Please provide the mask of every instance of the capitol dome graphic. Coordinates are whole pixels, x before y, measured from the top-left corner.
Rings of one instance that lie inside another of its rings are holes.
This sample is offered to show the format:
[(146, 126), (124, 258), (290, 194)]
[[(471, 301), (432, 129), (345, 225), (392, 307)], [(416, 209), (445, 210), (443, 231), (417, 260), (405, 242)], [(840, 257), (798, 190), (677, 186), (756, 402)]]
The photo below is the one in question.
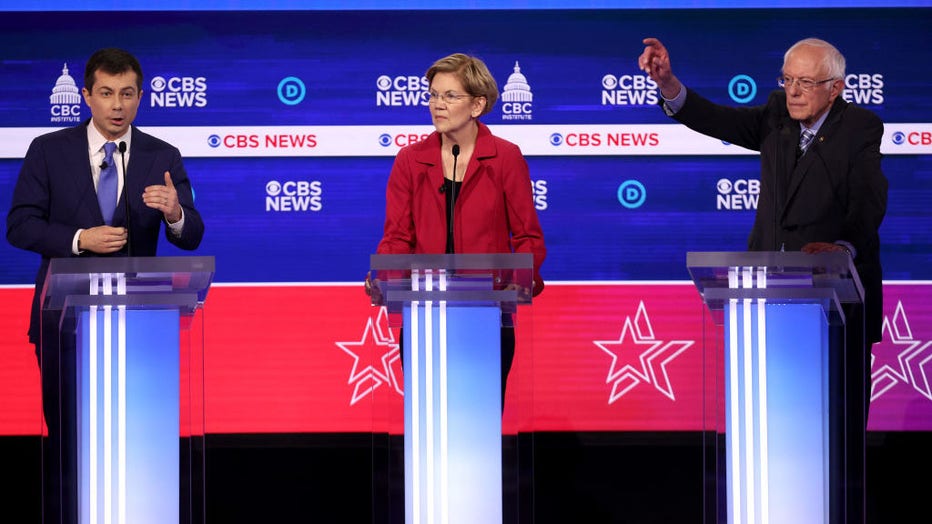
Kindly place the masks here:
[(67, 62), (62, 67), (62, 74), (58, 78), (53, 88), (49, 98), (51, 115), (50, 122), (54, 124), (64, 124), (80, 122), (80, 117), (82, 97), (74, 79), (69, 73)]
[(529, 121), (533, 119), (532, 112), (532, 108), (533, 94), (525, 76), (521, 73), (521, 69), (517, 60), (514, 66), (514, 71), (508, 78), (501, 95), (502, 101), (502, 120), (509, 121)]
[(502, 93), (502, 100), (505, 102), (533, 102), (533, 95), (530, 86), (527, 82), (526, 78), (521, 72), (519, 63), (516, 61), (514, 68), (514, 72), (509, 76)]
[(57, 80), (50, 97), (50, 104), (81, 104), (81, 99), (80, 91), (77, 87), (74, 79), (69, 74), (67, 63), (63, 65), (62, 74)]

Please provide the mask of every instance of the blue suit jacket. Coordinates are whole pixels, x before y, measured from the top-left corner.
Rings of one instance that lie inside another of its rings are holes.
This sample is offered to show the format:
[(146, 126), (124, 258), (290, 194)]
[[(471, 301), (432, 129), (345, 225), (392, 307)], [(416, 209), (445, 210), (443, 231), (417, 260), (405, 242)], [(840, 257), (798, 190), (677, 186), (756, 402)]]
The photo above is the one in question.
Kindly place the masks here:
[[(37, 275), (29, 332), (30, 340), (35, 344), (39, 339), (39, 302), (50, 259), (57, 257), (72, 257), (72, 241), (77, 230), (104, 225), (94, 186), (88, 154), (87, 126), (90, 120), (82, 124), (43, 135), (34, 139), (29, 147), (13, 193), (12, 203), (7, 219), (7, 238), (11, 245), (41, 254), (41, 262)], [(164, 220), (162, 213), (144, 205), (142, 195), (146, 186), (164, 184), (164, 172), (169, 170), (184, 212), (184, 228), (179, 238), (165, 230), (167, 240), (182, 249), (191, 250), (197, 248), (203, 236), (204, 224), (193, 203), (193, 193), (178, 148), (132, 127), (131, 156), (126, 171), (124, 189), (113, 217), (113, 225), (126, 227), (126, 198), (129, 194), (130, 225), (129, 236), (133, 256), (155, 256), (161, 227)], [(125, 249), (110, 256), (127, 256)], [(79, 256), (101, 256), (86, 251)]]

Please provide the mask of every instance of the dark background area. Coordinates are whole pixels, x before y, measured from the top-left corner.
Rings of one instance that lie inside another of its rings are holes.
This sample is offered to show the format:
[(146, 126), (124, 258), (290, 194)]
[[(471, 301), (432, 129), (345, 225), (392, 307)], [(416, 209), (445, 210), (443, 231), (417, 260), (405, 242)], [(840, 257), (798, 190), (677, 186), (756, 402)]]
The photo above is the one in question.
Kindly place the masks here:
[[(518, 523), (558, 523), (667, 524), (716, 522), (708, 516), (709, 501), (703, 494), (703, 481), (708, 479), (702, 433), (539, 433), (504, 438), (505, 475), (519, 475), (518, 493), (506, 489), (504, 511)], [(326, 434), (274, 435), (207, 435), (206, 439), (206, 523), (393, 523), (403, 516), (403, 505), (390, 503), (401, 495), (396, 486), (401, 459), (398, 439), (366, 434)], [(928, 522), (932, 432), (869, 432), (867, 452), (867, 495), (868, 523)], [(0, 502), (6, 515), (0, 521), (16, 523), (40, 523), (40, 437), (0, 437), (0, 451), (5, 479)]]

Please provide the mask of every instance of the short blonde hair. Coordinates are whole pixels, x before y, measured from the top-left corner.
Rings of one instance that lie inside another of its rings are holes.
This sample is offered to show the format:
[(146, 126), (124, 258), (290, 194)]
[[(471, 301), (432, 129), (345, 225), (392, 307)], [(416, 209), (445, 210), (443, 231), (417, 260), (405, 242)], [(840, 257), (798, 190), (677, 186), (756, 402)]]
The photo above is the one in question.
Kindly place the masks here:
[(487, 102), (480, 116), (487, 114), (491, 111), (498, 98), (499, 94), (496, 81), (485, 64), (481, 59), (461, 53), (455, 53), (438, 60), (428, 69), (425, 75), (430, 85), (436, 73), (453, 73), (462, 84), (468, 94), (475, 97), (485, 97)]

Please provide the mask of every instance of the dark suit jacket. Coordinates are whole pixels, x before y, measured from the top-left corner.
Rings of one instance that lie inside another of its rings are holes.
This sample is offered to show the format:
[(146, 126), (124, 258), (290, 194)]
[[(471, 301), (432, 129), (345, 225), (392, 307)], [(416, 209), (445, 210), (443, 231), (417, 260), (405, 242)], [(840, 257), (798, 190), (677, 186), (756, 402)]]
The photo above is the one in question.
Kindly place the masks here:
[[(89, 120), (82, 124), (43, 135), (34, 139), (28, 150), (13, 193), (12, 203), (7, 219), (7, 238), (11, 245), (41, 254), (41, 262), (38, 270), (29, 331), (30, 341), (36, 343), (39, 339), (39, 301), (50, 259), (56, 257), (72, 257), (72, 241), (77, 230), (104, 225), (94, 186), (88, 152), (87, 127)], [(203, 236), (204, 225), (200, 215), (194, 207), (192, 190), (178, 148), (132, 127), (130, 159), (128, 163), (124, 190), (113, 217), (113, 226), (126, 226), (125, 198), (129, 194), (130, 226), (129, 234), (133, 256), (155, 256), (160, 228), (164, 220), (162, 213), (143, 205), (142, 195), (146, 186), (164, 184), (164, 171), (170, 171), (184, 215), (184, 228), (179, 238), (165, 230), (167, 240), (182, 249), (191, 250), (197, 248)], [(127, 256), (125, 250), (110, 256)], [(88, 251), (79, 256), (99, 256)]]
[(867, 337), (870, 342), (880, 341), (882, 324), (882, 278), (879, 231), (886, 209), (888, 183), (881, 169), (880, 145), (883, 133), (883, 122), (873, 113), (837, 97), (808, 152), (797, 160), (796, 152), (801, 126), (790, 117), (786, 107), (786, 93), (781, 90), (774, 91), (763, 106), (735, 108), (715, 104), (688, 89), (686, 103), (674, 118), (696, 131), (761, 153), (761, 187), (755, 220), (748, 242), (748, 249), (768, 251), (799, 250), (805, 243), (847, 241), (856, 249), (855, 265), (865, 290), (865, 313)]

